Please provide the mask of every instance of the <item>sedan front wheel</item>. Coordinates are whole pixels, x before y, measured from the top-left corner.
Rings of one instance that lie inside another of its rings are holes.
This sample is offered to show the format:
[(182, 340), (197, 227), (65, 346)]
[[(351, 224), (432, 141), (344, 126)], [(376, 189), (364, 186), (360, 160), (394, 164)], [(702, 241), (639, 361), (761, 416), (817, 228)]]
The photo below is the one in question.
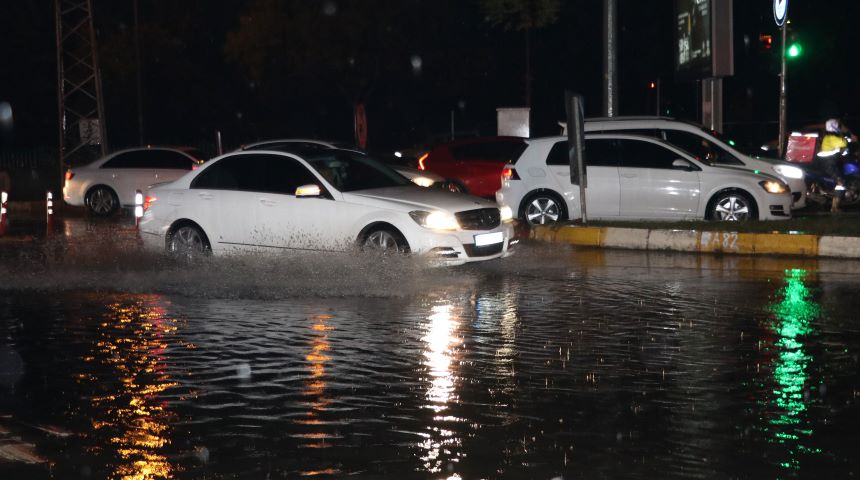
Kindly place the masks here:
[(363, 250), (378, 252), (384, 254), (409, 253), (409, 247), (404, 237), (400, 233), (393, 229), (385, 228), (380, 228), (371, 231), (366, 235), (362, 244)]

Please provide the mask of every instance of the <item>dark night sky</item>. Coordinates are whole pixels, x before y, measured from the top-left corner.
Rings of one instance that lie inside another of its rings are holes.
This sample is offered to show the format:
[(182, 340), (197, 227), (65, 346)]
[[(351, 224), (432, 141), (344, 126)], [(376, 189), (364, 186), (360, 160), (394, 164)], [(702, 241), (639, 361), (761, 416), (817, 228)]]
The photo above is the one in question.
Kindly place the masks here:
[[(221, 130), (227, 147), (261, 138), (308, 136), (340, 140), (352, 140), (352, 106), (331, 76), (305, 72), (252, 78), (247, 70), (225, 56), (225, 41), (256, 0), (140, 0), (146, 142), (166, 144), (212, 144), (215, 130)], [(476, 0), (401, 0), (399, 10), (384, 17), (373, 11), (380, 3), (372, 0), (333, 0), (341, 22), (350, 11), (347, 5), (363, 5), (364, 14), (354, 22), (385, 41), (365, 56), (382, 60), (366, 96), (371, 147), (384, 148), (422, 144), (449, 131), (452, 110), (458, 132), (495, 133), (495, 108), (523, 104), (524, 33), (508, 32), (487, 23)], [(860, 130), (860, 104), (854, 91), (855, 49), (860, 44), (856, 24), (860, 2), (844, 0), (828, 2), (790, 2), (792, 31), (805, 46), (805, 55), (789, 64), (789, 121), (793, 126), (820, 121), (828, 115), (841, 115)], [(0, 102), (9, 101), (15, 112), (14, 130), (4, 133), (0, 146), (56, 145), (56, 59), (52, 0), (0, 0)], [(533, 32), (533, 136), (558, 133), (556, 122), (563, 118), (563, 92), (566, 87), (585, 94), (588, 115), (600, 115), (602, 66), (601, 2), (597, 0), (564, 0), (557, 24)], [(676, 80), (673, 69), (674, 23), (672, 1), (619, 0), (620, 114), (652, 114), (655, 108), (653, 93), (646, 88), (650, 80), (661, 78), (663, 107), (676, 117), (695, 120), (698, 116), (697, 84)], [(776, 52), (764, 53), (758, 47), (759, 33), (777, 34), (768, 0), (735, 1), (735, 76), (725, 81), (726, 131), (750, 144), (776, 136), (778, 85)], [(137, 134), (133, 52), (131, 48), (131, 0), (93, 0), (102, 62), (108, 133), (112, 148), (136, 144)], [(322, 10), (327, 1), (305, 0), (302, 8)], [(415, 57), (422, 61), (419, 74), (412, 69)], [(327, 46), (322, 42), (314, 47), (325, 53)]]

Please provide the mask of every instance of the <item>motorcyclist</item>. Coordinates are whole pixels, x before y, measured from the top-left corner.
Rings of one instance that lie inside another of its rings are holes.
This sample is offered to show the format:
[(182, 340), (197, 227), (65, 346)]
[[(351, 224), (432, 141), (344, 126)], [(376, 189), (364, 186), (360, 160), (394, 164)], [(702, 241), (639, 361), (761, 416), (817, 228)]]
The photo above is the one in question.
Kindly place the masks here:
[(826, 133), (822, 139), (820, 150), (816, 156), (819, 158), (820, 166), (824, 173), (833, 179), (836, 183), (832, 202), (831, 211), (838, 211), (841, 200), (845, 193), (844, 179), (842, 177), (842, 158), (848, 155), (849, 147), (849, 142), (856, 141), (856, 137), (837, 119), (828, 119), (825, 124)]

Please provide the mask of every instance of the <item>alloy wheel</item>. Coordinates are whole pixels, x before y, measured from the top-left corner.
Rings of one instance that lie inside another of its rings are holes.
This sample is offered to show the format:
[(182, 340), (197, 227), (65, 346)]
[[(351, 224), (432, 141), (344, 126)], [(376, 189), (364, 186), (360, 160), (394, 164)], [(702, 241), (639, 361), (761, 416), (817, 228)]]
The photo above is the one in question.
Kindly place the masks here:
[(90, 208), (94, 214), (102, 216), (110, 214), (117, 207), (117, 201), (113, 193), (109, 190), (105, 188), (97, 188), (89, 194), (89, 199), (88, 203)]
[(716, 203), (714, 211), (716, 219), (724, 221), (742, 221), (750, 219), (750, 208), (747, 199), (737, 195), (726, 195)]
[(558, 221), (560, 216), (560, 208), (557, 202), (550, 197), (535, 197), (529, 204), (526, 210), (525, 216), (529, 224), (534, 225), (543, 225), (549, 223), (553, 223)]

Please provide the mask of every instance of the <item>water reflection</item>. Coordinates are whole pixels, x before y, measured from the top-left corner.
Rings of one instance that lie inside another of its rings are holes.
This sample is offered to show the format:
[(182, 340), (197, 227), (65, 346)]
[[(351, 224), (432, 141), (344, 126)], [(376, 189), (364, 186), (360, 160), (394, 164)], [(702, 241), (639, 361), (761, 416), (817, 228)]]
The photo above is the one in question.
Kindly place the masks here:
[[(431, 473), (440, 473), (444, 465), (449, 473), (459, 460), (460, 453), (453, 450), (462, 445), (462, 441), (448, 425), (453, 422), (463, 421), (448, 412), (450, 405), (458, 400), (456, 389), (456, 346), (462, 344), (462, 339), (458, 336), (459, 316), (454, 313), (451, 304), (434, 306), (425, 326), (425, 334), (422, 338), (424, 344), (424, 364), (430, 376), (430, 383), (426, 396), (427, 403), (423, 407), (434, 411), (433, 421), (419, 446), (423, 451), (420, 459), (425, 470)], [(455, 473), (450, 478), (458, 478)]]
[(106, 463), (112, 467), (107, 473), (108, 478), (128, 480), (171, 479), (177, 471), (163, 452), (169, 441), (169, 425), (175, 418), (167, 403), (159, 398), (159, 394), (176, 385), (166, 370), (165, 355), (168, 339), (176, 330), (176, 320), (167, 317), (158, 295), (135, 295), (107, 305), (108, 310), (99, 326), (99, 336), (94, 353), (83, 358), (93, 373), (83, 373), (78, 376), (79, 383), (87, 390), (96, 392), (90, 400), (95, 412), (92, 416), (92, 427), (96, 434), (107, 438), (102, 447), (93, 447), (91, 453), (100, 454), (102, 449), (114, 458)]
[[(326, 410), (331, 401), (325, 395), (327, 387), (326, 374), (326, 365), (332, 359), (328, 354), (331, 348), (327, 333), (334, 328), (325, 323), (333, 317), (328, 313), (313, 316), (313, 323), (310, 328), (313, 332), (310, 343), (310, 350), (305, 357), (309, 374), (309, 379), (305, 381), (305, 387), (302, 393), (307, 398), (306, 403), (308, 408), (304, 418), (297, 420), (297, 424), (319, 426), (324, 424), (320, 417)], [(320, 430), (301, 434), (305, 441), (301, 446), (308, 448), (325, 448), (329, 446), (328, 440), (330, 436), (327, 432)]]
[(770, 327), (776, 337), (771, 348), (773, 353), (771, 370), (773, 388), (767, 409), (768, 443), (783, 445), (787, 457), (779, 462), (782, 468), (791, 471), (799, 470), (801, 455), (821, 453), (819, 449), (811, 449), (806, 446), (813, 433), (812, 422), (808, 417), (808, 411), (811, 400), (808, 391), (814, 385), (810, 377), (813, 359), (806, 344), (808, 338), (814, 334), (812, 323), (819, 316), (820, 307), (813, 299), (810, 291), (805, 282), (808, 272), (802, 269), (785, 270), (785, 285), (778, 293), (779, 300), (770, 307), (776, 318)]

